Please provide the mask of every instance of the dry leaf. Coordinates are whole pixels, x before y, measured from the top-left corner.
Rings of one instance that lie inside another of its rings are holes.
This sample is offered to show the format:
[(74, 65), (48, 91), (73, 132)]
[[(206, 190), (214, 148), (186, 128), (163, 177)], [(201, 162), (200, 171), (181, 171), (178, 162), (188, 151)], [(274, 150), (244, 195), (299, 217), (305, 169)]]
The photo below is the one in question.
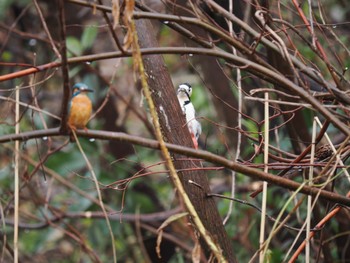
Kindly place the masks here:
[(129, 22), (132, 20), (135, 4), (134, 0), (126, 0), (125, 9), (123, 14), (125, 19)]
[(128, 50), (132, 45), (133, 41), (133, 34), (131, 30), (129, 28), (124, 38), (123, 43), (123, 48), (124, 50)]
[(125, 8), (123, 14), (123, 19), (124, 23), (127, 28), (127, 32), (124, 38), (123, 48), (126, 50), (130, 48), (128, 47), (131, 47), (133, 42), (133, 34), (135, 34), (137, 33), (132, 31), (134, 31), (131, 24), (132, 24), (132, 21), (135, 4), (134, 0), (126, 0)]
[(169, 225), (171, 223), (187, 215), (188, 214), (187, 212), (183, 212), (183, 213), (176, 214), (171, 216), (161, 224), (157, 231), (158, 233), (157, 240), (156, 251), (158, 258), (161, 258), (160, 249), (160, 247), (162, 239), (163, 229)]
[(161, 229), (162, 230), (158, 230), (158, 233), (156, 245), (156, 251), (158, 258), (161, 258), (160, 249), (160, 247), (162, 239), (163, 230)]
[(114, 21), (113, 26), (114, 30), (119, 24), (120, 16), (120, 7), (119, 0), (112, 0), (112, 14)]
[(195, 263), (200, 263), (201, 253), (201, 248), (199, 240), (197, 239), (195, 243), (194, 247), (192, 251), (192, 262)]
[(93, 5), (93, 15), (96, 15), (97, 7), (95, 2)]

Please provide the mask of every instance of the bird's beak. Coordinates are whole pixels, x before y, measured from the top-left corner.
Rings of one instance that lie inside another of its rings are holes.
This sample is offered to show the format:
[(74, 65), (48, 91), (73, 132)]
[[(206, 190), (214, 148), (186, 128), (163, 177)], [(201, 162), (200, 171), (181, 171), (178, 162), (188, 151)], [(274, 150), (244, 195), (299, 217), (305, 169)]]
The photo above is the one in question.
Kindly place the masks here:
[(88, 89), (82, 89), (81, 92), (94, 92), (94, 90), (92, 89), (86, 88)]

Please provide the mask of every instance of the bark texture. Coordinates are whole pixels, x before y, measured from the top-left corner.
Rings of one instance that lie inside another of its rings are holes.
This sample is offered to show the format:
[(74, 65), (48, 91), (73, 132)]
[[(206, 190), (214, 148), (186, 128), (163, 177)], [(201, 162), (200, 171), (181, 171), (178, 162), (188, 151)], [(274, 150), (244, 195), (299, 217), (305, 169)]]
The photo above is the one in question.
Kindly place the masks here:
[[(193, 147), (191, 138), (188, 130), (186, 126), (185, 119), (180, 108), (172, 81), (163, 59), (162, 55), (149, 55), (143, 57), (144, 66), (148, 76), (148, 83), (152, 91), (152, 95), (160, 120), (162, 131), (166, 141), (176, 144)], [(217, 209), (214, 199), (206, 197), (206, 193), (210, 193), (209, 183), (208, 179), (203, 171), (195, 170), (191, 170), (202, 166), (199, 161), (178, 161), (179, 158), (183, 158), (185, 156), (173, 155), (175, 166), (177, 170), (181, 170), (185, 169), (187, 170), (179, 173), (180, 177), (185, 189), (204, 225), (213, 238), (221, 248), (228, 262), (236, 262), (232, 250), (232, 245), (223, 226), (222, 221)], [(136, 25), (140, 43), (140, 47), (144, 48), (149, 47), (157, 47), (158, 44), (154, 30), (151, 23), (145, 20), (136, 21)], [(202, 247), (206, 253), (209, 251), (205, 243), (201, 242)], [(189, 180), (193, 181), (201, 186), (201, 188), (189, 183)]]

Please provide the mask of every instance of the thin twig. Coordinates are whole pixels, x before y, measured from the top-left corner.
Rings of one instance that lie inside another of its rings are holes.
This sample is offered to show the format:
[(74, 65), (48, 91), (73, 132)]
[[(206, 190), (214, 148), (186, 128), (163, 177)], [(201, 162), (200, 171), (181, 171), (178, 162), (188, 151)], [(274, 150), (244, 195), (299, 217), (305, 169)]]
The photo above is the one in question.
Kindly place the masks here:
[[(18, 245), (18, 238), (19, 210), (19, 153), (20, 149), (19, 145), (19, 141), (15, 141), (15, 161), (14, 182), (14, 238), (13, 242), (14, 246), (13, 248), (14, 254), (14, 263), (18, 263), (19, 256)], [(15, 133), (17, 136), (20, 132), (20, 112), (19, 103), (18, 103), (20, 99), (20, 90), (16, 88), (16, 105), (15, 109), (16, 115), (15, 120), (16, 118)]]
[[(329, 72), (337, 86), (340, 90), (346, 90), (346, 89), (335, 73), (334, 67), (330, 64), (328, 57), (323, 47), (316, 37), (314, 40), (315, 41), (315, 45), (319, 51), (321, 55), (323, 60), (326, 65)], [(312, 33), (312, 29), (310, 24), (307, 19), (298, 1), (299, 0), (292, 0), (292, 1), (300, 16), (304, 23), (305, 23), (306, 27), (310, 33)]]
[[(125, 53), (125, 51), (122, 46), (115, 31), (111, 22), (107, 14), (107, 11), (105, 10), (101, 10), (102, 13), (104, 18), (107, 23), (109, 30), (119, 50), (123, 53)], [(102, 0), (98, 0), (99, 4), (102, 5)]]
[[(277, 84), (299, 95), (304, 101), (308, 102), (321, 114), (327, 119), (331, 121), (338, 129), (348, 136), (350, 136), (350, 130), (346, 124), (335, 116), (321, 104), (318, 100), (313, 97), (305, 90), (288, 79), (284, 76), (249, 60), (232, 54), (227, 52), (218, 50), (201, 48), (195, 48), (187, 47), (183, 48), (173, 47), (169, 47), (165, 48), (150, 48), (140, 49), (141, 54), (199, 54), (218, 57), (218, 58), (222, 58), (242, 66), (242, 65), (246, 66), (245, 70), (254, 74), (272, 83)], [(85, 56), (69, 59), (69, 63), (76, 63), (84, 61), (91, 61), (126, 56), (120, 52), (108, 52), (102, 54)], [(17, 77), (38, 72), (38, 69), (46, 69), (55, 66), (59, 66), (59, 63), (50, 63), (39, 67), (21, 71), (23, 72), (14, 74)], [(8, 74), (7, 76), (0, 76), (0, 82), (5, 79), (14, 78), (13, 74)], [(127, 54), (131, 56), (133, 54)]]
[[(255, 209), (261, 213), (262, 211), (262, 209), (254, 204), (247, 201), (236, 198), (229, 197), (224, 195), (212, 193), (208, 193), (207, 196), (210, 197), (218, 197), (218, 198), (230, 200), (241, 204), (249, 206)], [(298, 231), (301, 229), (293, 227), (277, 221), (277, 219), (267, 214), (266, 213), (266, 218), (273, 222), (277, 222), (280, 226), (291, 230)], [(322, 229), (311, 229), (314, 231), (319, 231)]]
[[(308, 196), (307, 201), (307, 207), (306, 226), (306, 239), (309, 240), (310, 236), (311, 227), (311, 223), (312, 203), (312, 197)], [(315, 117), (314, 117), (312, 130), (312, 134), (311, 151), (310, 165), (314, 164), (315, 155), (315, 151), (316, 145), (315, 146), (316, 136), (316, 128), (317, 126)], [(313, 178), (314, 168), (312, 165), (309, 169), (308, 182), (309, 180), (309, 186), (313, 186)], [(306, 254), (305, 252), (306, 262), (309, 263), (310, 261), (310, 244), (308, 241), (306, 248)]]
[(92, 176), (94, 181), (98, 198), (100, 207), (102, 211), (105, 218), (106, 222), (109, 232), (111, 240), (111, 245), (113, 253), (113, 262), (115, 263), (117, 262), (117, 258), (115, 246), (115, 241), (112, 228), (110, 222), (106, 209), (105, 205), (104, 205), (101, 192), (96, 175), (93, 168), (82, 147), (74, 130), (72, 130), (72, 133), (75, 139), (77, 145), (83, 157)]
[(17, 102), (13, 99), (9, 97), (1, 96), (0, 94), (0, 100), (11, 102), (18, 104), (20, 104), (19, 105), (37, 112), (44, 114), (44, 115), (49, 116), (57, 120), (59, 120), (61, 119), (57, 116), (49, 112), (35, 106), (33, 106), (27, 103), (19, 101)]
[[(342, 207), (340, 206), (338, 206), (335, 208), (326, 215), (315, 227), (315, 229), (323, 227), (326, 223), (332, 219), (341, 209)], [(297, 259), (299, 255), (303, 250), (305, 247), (307, 240), (304, 240), (303, 242), (298, 248), (288, 262), (289, 263), (294, 263)], [(313, 231), (310, 234), (309, 240), (314, 237), (314, 235), (317, 233)], [(347, 197), (350, 197), (350, 192), (348, 192)]]
[[(191, 148), (169, 143), (165, 143), (165, 145), (169, 151), (191, 157), (199, 158), (226, 168), (235, 170), (235, 171), (247, 176), (274, 184), (293, 191), (298, 190), (301, 184), (288, 179), (260, 171), (259, 169), (252, 168), (238, 162), (227, 159), (221, 156), (207, 151)], [(90, 130), (87, 132), (83, 130), (77, 130), (76, 132), (78, 136), (104, 140), (115, 140), (126, 141), (133, 144), (154, 149), (159, 149), (160, 146), (158, 141), (128, 134), (120, 132), (110, 132), (106, 131)], [(58, 128), (54, 128), (46, 130), (39, 130), (21, 133), (17, 135), (13, 134), (0, 136), (0, 143), (18, 140), (27, 140), (35, 138), (41, 138), (45, 136), (62, 136)], [(339, 194), (319, 189), (315, 187), (303, 186), (300, 191), (300, 193), (315, 196), (320, 193), (320, 197), (332, 202), (341, 204), (350, 207), (350, 199)], [(326, 124), (322, 127), (325, 128)]]
[(56, 58), (61, 58), (61, 55), (58, 50), (56, 46), (54, 41), (53, 40), (51, 35), (50, 30), (49, 30), (44, 17), (42, 13), (39, 5), (37, 1), (38, 0), (33, 0), (35, 7), (39, 15), (42, 25), (47, 36), (51, 45), (52, 49), (56, 55), (58, 57)]
[(148, 85), (143, 63), (140, 48), (138, 42), (138, 36), (136, 32), (135, 23), (133, 19), (128, 20), (133, 39), (133, 49), (134, 47), (133, 57), (138, 68), (143, 89), (144, 94), (148, 103), (149, 109), (151, 114), (157, 140), (159, 143), (160, 149), (168, 167), (170, 176), (191, 217), (202, 237), (206, 242), (208, 246), (219, 262), (227, 262), (222, 253), (220, 247), (215, 243), (210, 235), (205, 228), (201, 220), (191, 202), (185, 190), (177, 173), (171, 157), (162, 135), (159, 119), (152, 97), (150, 89)]
[[(237, 120), (237, 127), (238, 129), (242, 129), (242, 88), (241, 69), (237, 66), (236, 71), (237, 76), (236, 76), (238, 95), (238, 108), (237, 115), (238, 113)], [(231, 172), (231, 197), (233, 198), (235, 197), (236, 179), (236, 173), (233, 169)], [(236, 149), (235, 160), (238, 160), (240, 157), (240, 152), (242, 137), (242, 133), (238, 132), (237, 135), (237, 144)], [(233, 209), (233, 202), (230, 202), (228, 211), (225, 218), (224, 217), (223, 224), (225, 225), (230, 217), (232, 213)], [(233, 29), (233, 25), (232, 21), (228, 21), (230, 37), (231, 36), (232, 38), (234, 34)], [(229, 9), (230, 13), (233, 13), (233, 0), (229, 0)], [(233, 47), (232, 46), (232, 51), (234, 55), (237, 55), (237, 50)]]
[[(263, 186), (262, 207), (262, 211), (260, 229), (260, 237), (259, 241), (260, 247), (259, 262), (262, 263), (265, 261), (266, 254), (268, 246), (263, 247), (265, 238), (265, 225), (266, 220), (265, 220), (267, 212), (266, 213), (267, 201), (267, 182), (265, 181), (263, 182)], [(268, 92), (265, 92), (264, 95), (265, 100), (264, 103), (264, 120), (265, 124), (264, 131), (264, 172), (268, 173), (269, 151), (269, 142), (270, 144), (269, 135), (270, 120), (269, 107), (269, 96)]]

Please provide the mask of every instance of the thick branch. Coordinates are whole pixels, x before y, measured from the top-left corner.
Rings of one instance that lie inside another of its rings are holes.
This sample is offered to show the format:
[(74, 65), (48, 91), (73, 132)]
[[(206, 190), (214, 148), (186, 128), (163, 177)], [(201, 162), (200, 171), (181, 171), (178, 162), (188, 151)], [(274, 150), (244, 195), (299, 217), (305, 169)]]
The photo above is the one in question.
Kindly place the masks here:
[(64, 6), (64, 0), (58, 0), (60, 27), (60, 35), (61, 39), (60, 43), (61, 47), (61, 61), (62, 59), (61, 67), (63, 78), (63, 95), (61, 107), (61, 126), (60, 128), (62, 132), (67, 132), (68, 107), (68, 103), (70, 96), (69, 78), (68, 67), (67, 55), (66, 42), (65, 13)]
[[(331, 192), (319, 189), (315, 187), (303, 186), (297, 182), (271, 174), (263, 172), (254, 168), (248, 167), (240, 163), (230, 160), (218, 155), (202, 150), (197, 150), (179, 145), (178, 144), (166, 143), (166, 147), (172, 152), (190, 157), (198, 158), (227, 168), (259, 180), (268, 182), (293, 191), (300, 190), (300, 193), (315, 196), (319, 195), (323, 199), (350, 207), (350, 198)], [(112, 132), (93, 130), (89, 130), (86, 132), (83, 130), (77, 130), (77, 135), (82, 137), (99, 139), (104, 140), (118, 140), (125, 141), (148, 148), (159, 149), (159, 145), (158, 141), (137, 136), (135, 136), (120, 132)], [(0, 138), (0, 143), (11, 142), (17, 140), (24, 141), (36, 138), (41, 138), (47, 136), (62, 136), (58, 128), (53, 128), (46, 130), (39, 130), (2, 136)]]
[[(252, 73), (274, 84), (277, 84), (284, 88), (293, 92), (293, 94), (297, 94), (305, 101), (309, 103), (321, 114), (327, 119), (331, 121), (336, 127), (346, 135), (350, 137), (350, 129), (346, 124), (337, 118), (316, 99), (306, 91), (283, 76), (260, 65), (246, 59), (223, 51), (201, 48), (187, 48), (177, 47), (155, 48), (145, 48), (140, 50), (143, 55), (150, 54), (201, 54), (225, 59), (229, 62), (234, 63), (238, 66), (244, 67), (241, 69)], [(74, 58), (68, 60), (69, 63), (74, 63), (107, 59), (127, 56), (121, 52), (117, 51), (118, 52), (109, 52), (97, 55), (91, 55)], [(13, 77), (17, 77), (35, 73), (36, 72), (53, 67), (61, 66), (61, 63), (49, 63), (42, 66), (24, 70), (16, 73), (8, 74), (6, 78), (8, 80), (10, 75)], [(4, 80), (5, 76), (0, 76), (0, 82)], [(129, 52), (127, 55), (132, 56)]]

